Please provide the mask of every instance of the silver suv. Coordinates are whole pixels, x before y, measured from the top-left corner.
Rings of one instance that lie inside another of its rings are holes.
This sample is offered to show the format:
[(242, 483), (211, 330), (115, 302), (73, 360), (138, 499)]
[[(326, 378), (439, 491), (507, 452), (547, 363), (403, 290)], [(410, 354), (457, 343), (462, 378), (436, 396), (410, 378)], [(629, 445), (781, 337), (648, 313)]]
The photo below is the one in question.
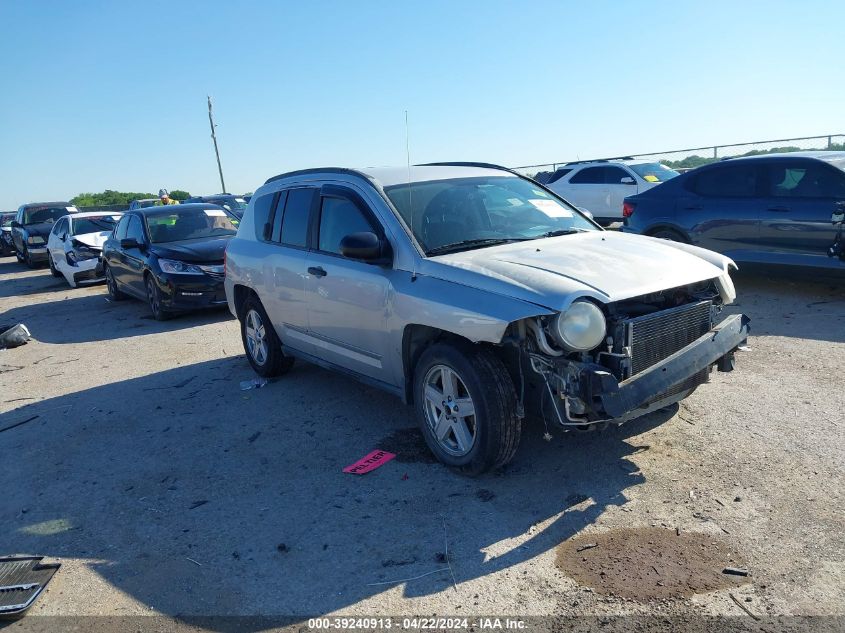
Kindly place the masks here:
[(726, 372), (733, 368), (733, 352), (748, 336), (748, 319), (740, 314), (717, 320), (721, 308), (735, 299), (728, 258), (696, 247), (642, 236), (606, 231), (544, 187), (505, 168), (484, 164), (454, 163), (387, 169), (311, 169), (274, 176), (255, 193), (227, 250), (225, 288), (230, 310), (240, 321), (244, 349), (255, 372), (267, 378), (287, 372), (297, 357), (350, 375), (394, 393), (413, 406), (428, 446), (442, 462), (472, 475), (509, 462), (517, 450), (524, 416), (531, 415), (556, 428), (585, 429), (625, 421), (683, 399), (707, 379), (713, 365)]

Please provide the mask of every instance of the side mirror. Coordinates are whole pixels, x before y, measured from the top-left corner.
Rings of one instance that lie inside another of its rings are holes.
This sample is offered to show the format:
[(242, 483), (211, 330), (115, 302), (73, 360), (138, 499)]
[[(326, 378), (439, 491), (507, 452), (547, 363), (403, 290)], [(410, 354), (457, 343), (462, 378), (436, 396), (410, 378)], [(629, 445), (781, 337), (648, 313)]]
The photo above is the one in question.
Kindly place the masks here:
[(141, 246), (135, 238), (124, 238), (120, 240), (120, 246), (122, 249), (141, 248)]
[(577, 208), (581, 213), (589, 218), (589, 219), (593, 220), (594, 218), (594, 214), (590, 211), (587, 209), (583, 207), (577, 207)]
[(22, 227), (21, 223), (16, 220), (13, 220), (10, 224), (11, 227), (14, 228), (22, 228)]
[(373, 263), (383, 263), (387, 261), (389, 256), (389, 245), (372, 232), (360, 232), (348, 235), (341, 240), (340, 245), (340, 251), (343, 256), (351, 259), (355, 259)]
[(628, 176), (624, 176), (626, 177), (621, 178), (620, 183), (622, 184), (631, 185), (635, 185), (635, 181), (632, 177)]

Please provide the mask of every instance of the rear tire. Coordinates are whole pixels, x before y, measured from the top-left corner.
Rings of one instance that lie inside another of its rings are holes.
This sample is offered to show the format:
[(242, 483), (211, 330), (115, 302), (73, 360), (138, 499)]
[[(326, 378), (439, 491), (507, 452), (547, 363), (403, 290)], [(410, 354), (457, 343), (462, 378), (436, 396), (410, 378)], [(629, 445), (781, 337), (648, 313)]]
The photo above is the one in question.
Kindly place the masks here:
[(104, 265), (104, 270), (109, 298), (113, 301), (121, 301), (127, 298), (127, 295), (118, 289), (112, 271), (108, 265)]
[(648, 234), (651, 236), (660, 239), (662, 239), (684, 243), (690, 243), (680, 232), (670, 229), (660, 229)]
[(467, 343), (437, 343), (425, 350), (420, 357), (414, 372), (414, 405), (418, 421), (427, 444), (439, 461), (469, 476), (475, 476), (510, 462), (516, 453), (521, 438), (521, 422), (516, 413), (516, 392), (510, 376), (502, 361), (487, 349)]
[(245, 301), (241, 311), (242, 315), (240, 323), (242, 340), (247, 359), (256, 373), (265, 378), (276, 377), (288, 372), (294, 364), (294, 358), (285, 354), (280, 341), (273, 326), (260, 301), (256, 296), (250, 296)]
[(150, 308), (153, 318), (158, 321), (166, 321), (172, 316), (161, 307), (161, 295), (157, 285), (151, 275), (147, 275), (146, 280), (146, 284), (148, 304)]

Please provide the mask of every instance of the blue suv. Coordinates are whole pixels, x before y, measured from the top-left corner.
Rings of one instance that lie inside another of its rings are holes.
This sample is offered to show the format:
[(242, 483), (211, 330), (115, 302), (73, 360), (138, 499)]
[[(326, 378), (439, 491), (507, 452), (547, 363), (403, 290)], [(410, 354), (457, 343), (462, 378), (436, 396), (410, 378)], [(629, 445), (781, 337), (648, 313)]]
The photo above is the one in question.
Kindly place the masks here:
[(772, 154), (724, 160), (682, 174), (643, 193), (625, 198), (623, 203), (624, 231), (684, 242), (722, 253), (739, 263), (796, 266), (845, 272), (845, 258), (830, 255), (838, 251), (830, 248), (841, 238), (842, 212), (845, 207), (845, 152), (820, 152)]

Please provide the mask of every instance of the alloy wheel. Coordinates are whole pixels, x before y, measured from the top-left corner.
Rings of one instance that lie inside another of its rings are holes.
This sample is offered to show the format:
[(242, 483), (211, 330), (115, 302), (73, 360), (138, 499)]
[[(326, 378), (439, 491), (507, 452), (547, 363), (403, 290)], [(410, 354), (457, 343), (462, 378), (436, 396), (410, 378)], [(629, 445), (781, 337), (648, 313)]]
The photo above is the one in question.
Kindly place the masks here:
[(264, 365), (267, 361), (269, 349), (266, 334), (265, 326), (260, 314), (254, 309), (250, 309), (245, 316), (245, 336), (249, 353), (256, 364), (260, 365)]
[(443, 449), (451, 455), (462, 457), (471, 451), (477, 438), (477, 427), (474, 403), (464, 382), (455, 370), (441, 363), (430, 368), (424, 379), (424, 404), (426, 421), (435, 438)]

